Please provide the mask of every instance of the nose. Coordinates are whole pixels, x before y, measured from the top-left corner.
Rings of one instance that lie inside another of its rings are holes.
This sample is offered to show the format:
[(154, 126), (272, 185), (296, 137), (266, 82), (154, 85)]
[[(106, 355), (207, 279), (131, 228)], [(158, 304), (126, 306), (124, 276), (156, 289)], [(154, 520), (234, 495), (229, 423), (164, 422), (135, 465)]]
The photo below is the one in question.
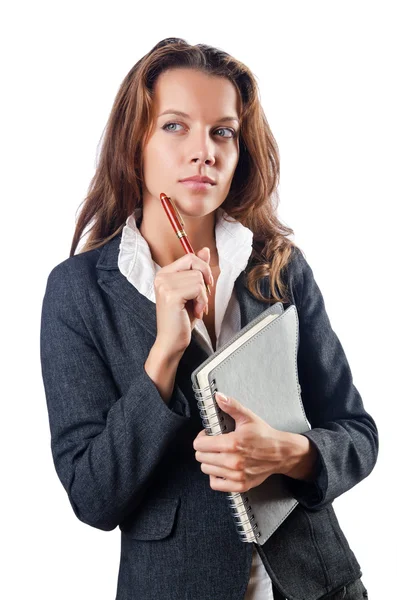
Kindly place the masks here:
[(207, 135), (202, 135), (199, 140), (196, 136), (193, 145), (193, 149), (190, 160), (196, 164), (200, 164), (213, 165), (215, 161), (214, 151), (213, 150), (213, 141), (209, 139)]
[(213, 156), (209, 156), (208, 154), (208, 156), (204, 158), (198, 157), (192, 159), (192, 162), (196, 164), (203, 164), (210, 165), (210, 166), (214, 164), (214, 160)]

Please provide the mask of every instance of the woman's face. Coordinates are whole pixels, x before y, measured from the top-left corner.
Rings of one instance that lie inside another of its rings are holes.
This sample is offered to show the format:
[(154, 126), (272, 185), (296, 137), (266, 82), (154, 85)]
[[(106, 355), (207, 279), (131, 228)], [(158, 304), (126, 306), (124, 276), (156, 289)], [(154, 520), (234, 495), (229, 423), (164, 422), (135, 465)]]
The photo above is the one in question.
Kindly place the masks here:
[[(239, 125), (238, 118), (239, 96), (233, 84), (225, 78), (211, 76), (188, 68), (167, 70), (159, 76), (154, 87), (154, 108), (155, 112), (153, 129), (143, 151), (143, 203), (154, 200), (160, 203), (159, 196), (162, 191), (177, 202), (181, 214), (192, 217), (201, 217), (214, 211), (222, 204), (228, 194), (239, 157)], [(179, 181), (195, 175), (206, 175), (216, 182), (204, 190), (194, 190)], [(185, 116), (176, 114), (176, 110), (187, 114)], [(174, 114), (161, 114), (165, 112)]]

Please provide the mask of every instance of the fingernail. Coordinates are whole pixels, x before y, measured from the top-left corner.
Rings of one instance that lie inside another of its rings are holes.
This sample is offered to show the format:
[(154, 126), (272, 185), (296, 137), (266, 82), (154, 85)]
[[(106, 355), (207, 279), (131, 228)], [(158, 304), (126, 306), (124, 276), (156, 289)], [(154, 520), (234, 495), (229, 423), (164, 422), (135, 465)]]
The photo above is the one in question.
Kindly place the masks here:
[(208, 305), (207, 303), (205, 310), (206, 315), (208, 315)]
[(210, 287), (207, 287), (208, 294), (211, 295), (212, 295), (212, 291), (211, 291)]
[(223, 402), (228, 403), (228, 399), (224, 394), (220, 392), (216, 392), (216, 397), (220, 399)]

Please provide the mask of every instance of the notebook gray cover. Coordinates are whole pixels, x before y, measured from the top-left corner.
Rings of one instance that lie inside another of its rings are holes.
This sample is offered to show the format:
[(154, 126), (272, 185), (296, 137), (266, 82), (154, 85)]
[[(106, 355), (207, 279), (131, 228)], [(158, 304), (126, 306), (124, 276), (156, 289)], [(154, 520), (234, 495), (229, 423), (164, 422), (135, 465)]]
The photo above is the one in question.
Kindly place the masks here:
[[(220, 391), (235, 398), (276, 429), (297, 433), (308, 431), (311, 427), (306, 417), (301, 399), (297, 365), (297, 355), (299, 340), (298, 314), (294, 304), (284, 311), (282, 303), (278, 302), (270, 307), (245, 327), (194, 370), (191, 377), (194, 391), (207, 434), (217, 435), (235, 430), (235, 421), (218, 407), (214, 397), (215, 391)], [(286, 487), (283, 476), (277, 474), (269, 477), (262, 484), (243, 493), (231, 493), (227, 496), (241, 541), (263, 544), (298, 504)]]

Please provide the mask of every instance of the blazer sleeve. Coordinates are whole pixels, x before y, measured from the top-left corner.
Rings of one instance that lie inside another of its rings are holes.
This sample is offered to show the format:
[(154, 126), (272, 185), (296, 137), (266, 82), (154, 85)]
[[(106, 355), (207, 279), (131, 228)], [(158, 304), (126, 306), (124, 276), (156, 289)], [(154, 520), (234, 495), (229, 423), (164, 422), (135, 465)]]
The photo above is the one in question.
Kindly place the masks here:
[(63, 262), (50, 271), (42, 306), (40, 338), (40, 350), (42, 374), (46, 398), (51, 436), (51, 449), (56, 471), (66, 491), (75, 514), (83, 522), (103, 530), (112, 530), (133, 510), (142, 498), (150, 481), (151, 475), (178, 431), (189, 421), (190, 411), (187, 399), (176, 383), (169, 405), (164, 402), (155, 385), (143, 367), (135, 372), (127, 392), (120, 397), (111, 373), (94, 344), (74, 299), (68, 270)]
[(290, 489), (295, 498), (308, 509), (319, 510), (368, 476), (375, 466), (378, 453), (378, 431), (374, 420), (364, 408), (361, 396), (353, 383), (352, 374), (345, 353), (339, 340), (332, 328), (325, 307), (323, 296), (314, 278), (312, 270), (299, 248), (294, 248), (292, 287), (294, 292), (299, 321), (298, 372), (303, 405), (312, 429), (303, 433), (317, 449), (318, 455), (314, 481), (308, 482), (286, 477)]

